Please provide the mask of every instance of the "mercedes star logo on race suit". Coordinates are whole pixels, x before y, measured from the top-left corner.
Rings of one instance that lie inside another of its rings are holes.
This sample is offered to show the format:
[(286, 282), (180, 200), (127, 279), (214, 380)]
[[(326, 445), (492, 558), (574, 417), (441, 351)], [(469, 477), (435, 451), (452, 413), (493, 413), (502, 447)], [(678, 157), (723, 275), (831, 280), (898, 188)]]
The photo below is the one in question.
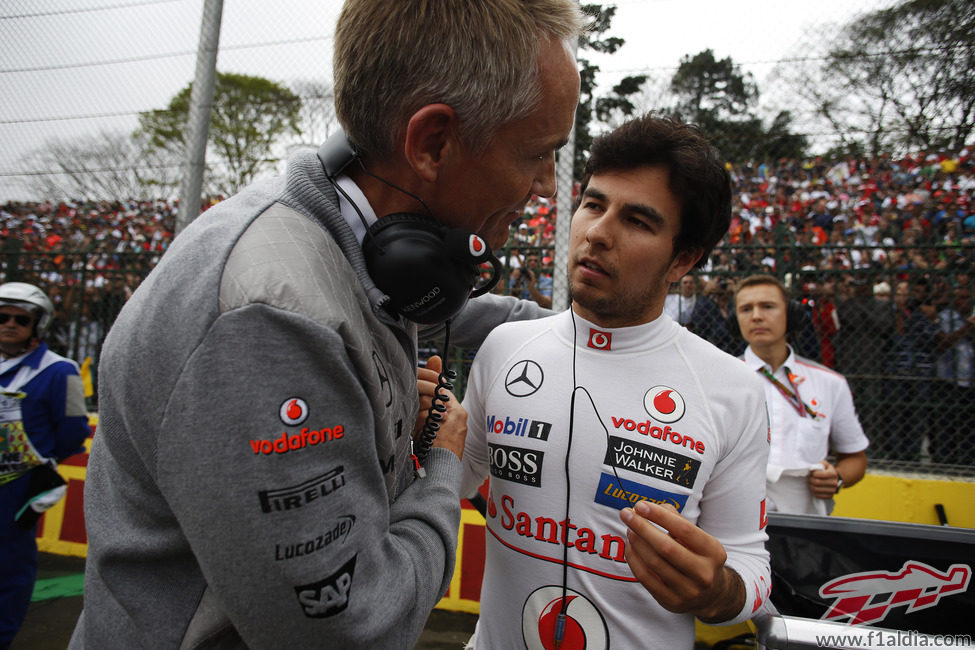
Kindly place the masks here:
[(505, 387), (508, 393), (515, 397), (525, 397), (536, 393), (542, 385), (544, 374), (540, 365), (532, 360), (522, 360), (514, 364), (507, 374), (505, 381)]
[(651, 388), (646, 392), (644, 399), (645, 409), (650, 416), (659, 422), (668, 424), (678, 421), (685, 413), (685, 403), (682, 397), (676, 390), (664, 385), (659, 385)]
[[(559, 646), (559, 650), (602, 650), (609, 647), (608, 628), (602, 615), (592, 602), (583, 595), (571, 589), (565, 589), (566, 619), (562, 642)], [(523, 640), (528, 650), (551, 650), (555, 648), (554, 635), (557, 617), (561, 611), (563, 603), (563, 588), (559, 586), (546, 586), (535, 590), (528, 598), (523, 606), (522, 621)]]

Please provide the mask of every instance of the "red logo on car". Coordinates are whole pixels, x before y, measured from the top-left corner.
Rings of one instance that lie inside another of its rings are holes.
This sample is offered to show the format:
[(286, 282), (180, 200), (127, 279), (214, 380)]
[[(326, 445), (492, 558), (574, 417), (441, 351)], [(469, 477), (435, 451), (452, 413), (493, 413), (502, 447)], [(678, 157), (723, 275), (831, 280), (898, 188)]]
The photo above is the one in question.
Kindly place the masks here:
[(837, 599), (821, 619), (854, 624), (869, 624), (884, 620), (892, 608), (905, 605), (909, 613), (937, 605), (942, 597), (966, 591), (971, 578), (971, 568), (966, 564), (952, 564), (945, 573), (926, 564), (915, 561), (907, 561), (899, 572), (874, 571), (850, 574), (833, 580), (823, 585), (818, 592), (821, 597)]

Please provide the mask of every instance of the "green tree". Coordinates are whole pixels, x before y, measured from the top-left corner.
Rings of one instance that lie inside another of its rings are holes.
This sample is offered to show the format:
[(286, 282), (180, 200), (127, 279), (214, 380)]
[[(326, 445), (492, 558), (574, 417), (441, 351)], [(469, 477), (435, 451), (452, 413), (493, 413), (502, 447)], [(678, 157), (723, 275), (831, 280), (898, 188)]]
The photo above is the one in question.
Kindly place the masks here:
[[(237, 74), (217, 73), (214, 103), (208, 135), (208, 179), (204, 182), (207, 190), (231, 194), (253, 181), (261, 173), (274, 167), (279, 159), (273, 155), (275, 144), (287, 133), (297, 134), (301, 105), (301, 99), (290, 90), (272, 81), (259, 77)], [(182, 155), (192, 87), (191, 83), (176, 94), (166, 109), (145, 112), (139, 115), (140, 131), (146, 134), (150, 148)]]
[(124, 201), (135, 198), (171, 197), (178, 188), (179, 161), (170, 159), (157, 149), (147, 156), (143, 142), (124, 131), (103, 131), (97, 134), (76, 136), (71, 138), (51, 138), (25, 158), (34, 168), (45, 171), (31, 173), (26, 182), (35, 195), (57, 199), (79, 199)]
[(968, 0), (908, 0), (894, 6), (857, 17), (845, 26), (819, 71), (821, 82), (799, 86), (816, 109), (816, 114), (830, 125), (846, 148), (866, 149), (870, 154), (916, 148), (962, 148), (975, 130), (975, 4)]
[(752, 148), (762, 132), (761, 121), (751, 113), (753, 103), (757, 101), (759, 94), (757, 86), (750, 75), (742, 73), (739, 67), (728, 57), (720, 60), (716, 59), (712, 50), (708, 49), (697, 54), (684, 56), (671, 80), (670, 88), (675, 98), (674, 114), (685, 121), (696, 123), (706, 132), (726, 159), (739, 161), (751, 158)]
[(771, 124), (762, 137), (758, 150), (751, 157), (757, 160), (772, 160), (784, 158), (800, 159), (805, 156), (808, 143), (806, 136), (792, 132), (791, 128), (793, 119), (790, 111), (781, 111), (776, 115)]
[(298, 113), (299, 136), (289, 144), (289, 150), (308, 147), (317, 148), (338, 128), (338, 124), (334, 108), (334, 91), (331, 83), (312, 79), (303, 79), (292, 82), (290, 88), (301, 99), (301, 107)]
[(711, 49), (707, 49), (695, 55), (685, 55), (671, 80), (670, 87), (676, 101), (672, 113), (684, 120), (698, 124), (712, 140), (725, 159), (734, 161), (763, 160), (773, 158), (801, 156), (806, 146), (806, 138), (790, 132), (792, 117), (789, 111), (778, 112), (767, 130), (754, 110), (760, 94), (756, 83), (750, 74), (742, 72), (730, 57), (718, 60)]
[[(575, 139), (574, 178), (581, 178), (593, 137), (592, 125), (595, 120), (606, 122), (615, 117), (632, 115), (636, 107), (630, 98), (638, 93), (647, 79), (646, 75), (627, 76), (614, 86), (609, 94), (599, 96), (595, 95), (599, 67), (580, 55), (578, 61), (580, 72), (580, 98), (575, 121)], [(604, 8), (598, 4), (584, 4), (580, 8), (593, 19), (590, 27), (579, 40), (579, 51), (589, 50), (600, 53), (613, 54), (625, 43), (624, 38), (603, 36), (609, 30), (617, 8), (611, 5)]]
[(712, 50), (708, 49), (694, 55), (685, 55), (671, 81), (671, 89), (677, 98), (677, 110), (683, 119), (701, 123), (712, 120), (727, 120), (746, 116), (759, 95), (758, 89), (750, 74), (743, 74), (730, 57), (720, 60), (716, 59)]

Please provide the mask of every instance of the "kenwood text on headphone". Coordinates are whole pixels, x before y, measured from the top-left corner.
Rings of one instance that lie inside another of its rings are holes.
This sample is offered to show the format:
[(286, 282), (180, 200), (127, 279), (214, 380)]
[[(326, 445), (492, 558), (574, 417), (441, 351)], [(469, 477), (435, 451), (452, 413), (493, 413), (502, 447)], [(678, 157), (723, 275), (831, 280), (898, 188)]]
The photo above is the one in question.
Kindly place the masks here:
[[(351, 204), (367, 228), (362, 248), (369, 274), (378, 288), (389, 296), (388, 310), (419, 324), (433, 324), (446, 321), (458, 313), (469, 298), (483, 295), (492, 289), (502, 277), (502, 265), (481, 237), (462, 228), (449, 228), (438, 223), (431, 214), (399, 213), (383, 216), (370, 226), (366, 222), (359, 208), (335, 181), (352, 162), (362, 163), (354, 147), (341, 129), (326, 141), (317, 151), (328, 180)], [(426, 205), (420, 198), (371, 172), (362, 166), (364, 172)], [(478, 285), (481, 265), (486, 262), (492, 264), (493, 272), (490, 278)]]

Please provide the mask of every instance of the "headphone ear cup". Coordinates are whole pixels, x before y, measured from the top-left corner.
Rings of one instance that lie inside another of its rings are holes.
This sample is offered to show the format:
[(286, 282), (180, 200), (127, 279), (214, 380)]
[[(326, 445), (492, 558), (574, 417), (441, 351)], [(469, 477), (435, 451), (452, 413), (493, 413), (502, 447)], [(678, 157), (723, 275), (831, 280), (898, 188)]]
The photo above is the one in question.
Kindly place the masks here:
[(729, 334), (734, 340), (742, 339), (742, 335), (738, 319), (737, 312), (732, 304), (732, 308), (731, 312), (727, 318), (727, 323)]
[[(451, 250), (447, 240), (448, 230), (425, 216), (407, 213), (398, 213), (382, 217), (369, 228), (363, 242), (363, 252), (369, 274), (378, 287), (391, 298), (387, 308), (394, 313), (421, 324), (439, 323), (452, 317), (464, 306), (477, 279), (477, 267), (469, 257)], [(450, 237), (451, 240), (462, 241), (465, 249), (469, 246), (466, 238)]]
[(790, 334), (797, 333), (803, 328), (806, 316), (806, 311), (801, 302), (791, 299), (788, 304), (787, 309), (787, 315), (786, 332)]

